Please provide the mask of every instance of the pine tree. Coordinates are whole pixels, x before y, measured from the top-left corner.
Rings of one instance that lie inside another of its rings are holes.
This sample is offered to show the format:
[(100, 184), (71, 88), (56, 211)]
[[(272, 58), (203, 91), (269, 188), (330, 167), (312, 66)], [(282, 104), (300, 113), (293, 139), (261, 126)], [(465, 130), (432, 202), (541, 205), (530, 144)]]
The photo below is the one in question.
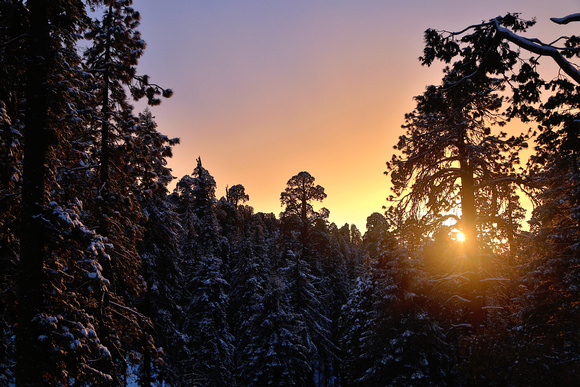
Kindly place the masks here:
[[(467, 51), (475, 58), (482, 58), (474, 62), (479, 68), (478, 73), (493, 68), (493, 73), (509, 82), (509, 106), (505, 113), (520, 118), (523, 122), (538, 121), (538, 132), (536, 153), (530, 160), (527, 182), (534, 190), (537, 207), (534, 211), (532, 226), (533, 239), (523, 257), (532, 259), (526, 266), (529, 273), (522, 278), (529, 292), (521, 296), (523, 325), (518, 325), (513, 329), (520, 334), (525, 331), (523, 342), (543, 344), (523, 346), (524, 359), (519, 364), (542, 364), (542, 367), (520, 367), (511, 373), (519, 375), (521, 383), (552, 379), (557, 375), (571, 375), (571, 380), (565, 378), (560, 382), (574, 384), (578, 379), (578, 363), (573, 354), (575, 340), (566, 333), (578, 326), (578, 316), (573, 305), (578, 302), (575, 289), (578, 283), (576, 254), (577, 234), (574, 221), (576, 209), (577, 117), (571, 108), (577, 106), (578, 87), (580, 72), (573, 62), (578, 56), (578, 43), (576, 37), (562, 37), (552, 43), (544, 43), (539, 38), (529, 39), (522, 35), (534, 23), (521, 20), (517, 14), (510, 14), (479, 24), (472, 25), (459, 32), (453, 33), (430, 30), (426, 33), (427, 46), (423, 60), (427, 65), (437, 58), (449, 63)], [(525, 57), (524, 52), (553, 59), (561, 71), (550, 82), (540, 78), (538, 56)], [(551, 19), (553, 23), (563, 24), (578, 21), (577, 14)], [(466, 85), (470, 77), (465, 77), (457, 82)], [(458, 63), (464, 68), (471, 65), (466, 61)], [(544, 352), (545, 347), (551, 347), (549, 356)], [(514, 45), (521, 50), (522, 54), (513, 49)], [(489, 52), (495, 53), (491, 58)]]
[[(132, 0), (99, 2), (103, 7), (102, 20), (94, 19), (85, 37), (91, 43), (85, 52), (85, 66), (94, 79), (87, 91), (93, 96), (90, 100), (93, 115), (90, 122), (93, 145), (91, 149), (98, 164), (98, 173), (90, 180), (92, 191), (87, 200), (88, 217), (108, 241), (110, 260), (102, 262), (105, 274), (111, 285), (104, 291), (103, 300), (111, 300), (99, 312), (99, 335), (112, 349), (113, 362), (109, 365), (111, 374), (121, 377), (127, 372), (127, 359), (158, 352), (152, 340), (146, 339), (151, 322), (131, 308), (138, 303), (137, 298), (146, 291), (147, 285), (141, 273), (142, 258), (139, 253), (138, 246), (143, 237), (145, 217), (140, 206), (141, 184), (165, 184), (171, 175), (161, 167), (170, 153), (170, 146), (177, 142), (156, 132), (149, 123), (135, 116), (126, 91), (136, 99), (147, 96), (149, 104), (159, 104), (158, 94), (169, 97), (172, 90), (164, 90), (156, 85), (149, 85), (149, 78), (136, 76), (136, 66), (145, 49), (145, 44), (138, 31), (140, 15), (131, 5)], [(147, 165), (145, 159), (149, 156), (162, 165)]]
[(330, 339), (330, 319), (325, 313), (321, 300), (322, 296), (320, 273), (315, 272), (320, 264), (316, 259), (321, 257), (316, 251), (314, 243), (314, 228), (319, 220), (324, 226), (329, 213), (324, 207), (320, 212), (315, 211), (312, 205), (312, 201), (322, 201), (326, 196), (323, 187), (314, 184), (314, 178), (307, 172), (301, 172), (288, 180), (286, 190), (281, 193), (281, 202), (285, 209), (280, 215), (281, 221), (280, 250), (281, 264), (280, 277), (284, 279), (288, 290), (289, 299), (299, 324), (303, 324), (302, 338), (304, 347), (309, 350), (309, 358), (311, 378), (313, 384), (315, 369), (323, 366), (325, 359), (333, 357), (334, 346)]
[[(173, 207), (166, 199), (168, 191), (167, 186), (173, 178), (171, 171), (167, 166), (167, 158), (172, 156), (171, 147), (178, 143), (178, 139), (170, 139), (158, 132), (151, 110), (147, 109), (139, 115), (139, 123), (133, 136), (130, 147), (127, 151), (125, 164), (129, 174), (139, 181), (138, 190), (136, 194), (145, 217), (143, 224), (143, 241), (137, 246), (142, 259), (141, 272), (148, 286), (146, 291), (136, 302), (136, 306), (141, 313), (150, 317), (154, 328), (149, 330), (142, 335), (143, 343), (140, 356), (139, 379), (142, 385), (151, 385), (152, 381), (161, 382), (177, 383), (180, 370), (178, 364), (186, 351), (186, 344), (180, 330), (183, 323), (180, 291), (183, 284), (183, 275), (179, 267), (179, 241), (180, 229), (177, 215)], [(155, 349), (156, 344), (160, 349)]]
[(220, 258), (220, 233), (216, 213), (215, 180), (203, 165), (198, 157), (197, 165), (192, 174), (181, 179), (174, 192), (174, 200), (178, 201), (178, 207), (181, 212), (184, 235), (182, 245), (182, 265), (185, 276), (186, 292), (186, 318), (184, 332), (189, 338), (190, 362), (193, 374), (189, 375), (190, 380), (206, 385), (219, 386), (230, 386), (232, 381), (233, 339), (227, 319), (229, 285), (222, 275), (222, 262)]
[[(527, 272), (522, 279), (529, 293), (522, 297), (523, 305), (521, 313), (526, 342), (538, 343), (525, 349), (538, 357), (529, 361), (533, 364), (542, 364), (547, 371), (545, 376), (537, 374), (537, 378), (557, 380), (562, 384), (577, 384), (580, 380), (580, 365), (577, 354), (580, 349), (575, 332), (580, 325), (580, 315), (576, 306), (579, 301), (577, 288), (580, 283), (580, 274), (578, 270), (580, 262), (578, 244), (580, 240), (580, 230), (577, 220), (580, 215), (580, 171), (578, 167), (580, 160), (580, 127), (577, 114), (573, 111), (579, 102), (580, 88), (577, 80), (573, 81), (566, 77), (561, 76), (546, 83), (545, 89), (550, 91), (550, 96), (538, 108), (534, 115), (539, 124), (536, 151), (530, 158), (529, 173), (532, 180), (541, 183), (542, 188), (538, 195), (531, 223), (531, 231), (534, 237), (525, 252), (531, 259), (526, 265)], [(578, 43), (575, 38), (567, 38), (564, 45), (571, 50), (564, 55), (570, 60), (578, 60)], [(522, 374), (530, 373), (525, 369)], [(542, 348), (550, 348), (548, 352)]]
[(234, 266), (231, 274), (230, 308), (232, 333), (235, 339), (235, 380), (238, 385), (252, 385), (264, 370), (263, 359), (257, 358), (265, 352), (261, 328), (263, 321), (263, 298), (265, 294), (266, 285), (268, 280), (269, 268), (266, 263), (267, 257), (263, 249), (261, 254), (256, 254), (249, 242), (243, 244), (233, 257)]
[[(83, 224), (79, 217), (82, 205), (78, 200), (66, 196), (59, 184), (62, 170), (70, 166), (66, 157), (61, 157), (71, 149), (71, 143), (62, 140), (76, 134), (83, 119), (79, 112), (84, 108), (80, 96), (84, 81), (75, 45), (87, 23), (83, 2), (52, 2), (49, 7), (44, 1), (27, 2), (27, 19), (30, 29), (27, 36), (25, 91), (23, 174), (19, 269), (17, 293), (18, 305), (18, 321), (16, 335), (16, 382), (22, 384), (67, 383), (70, 378), (88, 382), (107, 381), (110, 377), (94, 367), (96, 361), (107, 357), (106, 351), (94, 333), (91, 306), (95, 304), (95, 290), (107, 285), (107, 281), (101, 276), (98, 261), (105, 257), (102, 239)], [(16, 97), (19, 90), (15, 88), (11, 91)]]
[(339, 320), (341, 307), (347, 300), (351, 287), (348, 264), (355, 261), (356, 248), (352, 245), (350, 235), (350, 226), (346, 225), (348, 240), (344, 240), (343, 251), (337, 244), (333, 243), (333, 236), (331, 230), (336, 228), (333, 223), (329, 225), (326, 219), (320, 218), (315, 221), (309, 240), (313, 273), (315, 277), (319, 279), (315, 284), (319, 294), (320, 304), (319, 308), (321, 317), (319, 323), (325, 332), (325, 341), (318, 351), (316, 379), (316, 385), (321, 386), (332, 385), (333, 381), (336, 376), (340, 359), (338, 355), (340, 334), (339, 329)]
[(245, 333), (243, 344), (240, 349), (240, 355), (244, 357), (244, 363), (239, 365), (237, 379), (238, 385), (253, 386), (275, 385), (279, 386), (312, 385), (311, 367), (308, 363), (309, 351), (303, 344), (300, 331), (304, 329), (303, 325), (296, 320), (286, 294), (283, 283), (275, 276), (271, 276), (263, 291), (263, 295), (255, 300), (253, 315), (242, 323), (241, 328)]
[(425, 298), (417, 289), (422, 277), (421, 273), (412, 266), (412, 262), (398, 249), (396, 241), (391, 233), (385, 217), (376, 213), (368, 217), (367, 228), (363, 243), (368, 254), (366, 272), (358, 281), (352, 296), (343, 309), (343, 325), (345, 332), (343, 344), (343, 351), (345, 362), (344, 376), (346, 385), (433, 385), (448, 384), (450, 375), (450, 359), (443, 336), (442, 330), (429, 314), (425, 304)]
[[(406, 134), (400, 137), (395, 149), (399, 151), (387, 165), (390, 174), (397, 203), (391, 214), (402, 214), (406, 219), (397, 221), (403, 225), (414, 218), (432, 223), (420, 226), (424, 235), (445, 227), (444, 221), (454, 220), (454, 228), (460, 229), (465, 237), (465, 247), (466, 261), (472, 266), (465, 268), (470, 277), (471, 293), (469, 297), (472, 308), (470, 322), (475, 330), (483, 323), (484, 290), (481, 285), (482, 270), (491, 267), (491, 263), (482, 260), (482, 251), (491, 245), (482, 242), (496, 243), (507, 237), (510, 241), (518, 231), (522, 213), (516, 194), (517, 184), (523, 181), (514, 167), (519, 163), (519, 150), (527, 145), (525, 135), (508, 138), (506, 133), (491, 134), (491, 124), (505, 125), (501, 113), (503, 98), (500, 94), (504, 89), (503, 80), (494, 76), (495, 62), (489, 64), (467, 49), (462, 54), (462, 59), (446, 70), (441, 86), (429, 86), (423, 95), (416, 97), (417, 106), (413, 112), (406, 115)], [(493, 54), (503, 58), (512, 54), (499, 49)], [(469, 77), (468, 81), (462, 82), (465, 77)]]
[(21, 188), (22, 170), (18, 167), (22, 164), (23, 124), (23, 101), (24, 72), (20, 64), (25, 63), (25, 41), (23, 37), (27, 33), (25, 23), (26, 19), (24, 6), (20, 2), (10, 1), (1, 1), (0, 6), (0, 39), (3, 43), (0, 48), (0, 76), (2, 80), (0, 87), (0, 295), (0, 374), (0, 383), (6, 383), (14, 377), (12, 372), (15, 360), (13, 335), (16, 324), (16, 301), (15, 283), (17, 276), (17, 264), (19, 253), (17, 224), (19, 216), (20, 199), (19, 194)]
[[(3, 140), (12, 145), (18, 129), (24, 127), (24, 156), (14, 146), (9, 156), (24, 159), (21, 217), (12, 221), (22, 225), (20, 239), (20, 275), (17, 293), (19, 322), (16, 334), (17, 348), (16, 381), (23, 384), (59, 383), (66, 384), (73, 380), (83, 383), (105, 383), (113, 378), (104, 372), (99, 365), (110, 357), (109, 349), (103, 346), (96, 333), (94, 313), (98, 308), (101, 291), (109, 285), (109, 281), (103, 277), (100, 263), (107, 260), (104, 240), (86, 225), (83, 219), (84, 205), (78, 198), (83, 196), (82, 174), (90, 171), (90, 157), (87, 144), (80, 140), (86, 124), (87, 100), (86, 88), (87, 76), (82, 70), (76, 45), (88, 22), (84, 4), (79, 1), (55, 2), (48, 6), (43, 2), (29, 2), (25, 8), (16, 4), (5, 16), (19, 14), (23, 16), (11, 24), (29, 25), (30, 30), (8, 44), (28, 43), (28, 51), (23, 49), (23, 62), (27, 63), (27, 75), (23, 79), (19, 73), (13, 73), (10, 82), (3, 83), (12, 97), (3, 106)], [(2, 179), (2, 186), (12, 180), (10, 197), (17, 197), (20, 187), (16, 184), (22, 171), (7, 169), (12, 175), (9, 180)], [(26, 86), (24, 90), (14, 85), (19, 82)], [(25, 114), (12, 115), (15, 108)], [(10, 72), (10, 64), (1, 68)], [(20, 101), (26, 101), (23, 109)]]
[(340, 340), (340, 346), (341, 350), (340, 354), (342, 361), (340, 369), (340, 384), (347, 386), (355, 384), (357, 379), (361, 377), (366, 372), (368, 364), (364, 353), (361, 339), (363, 334), (366, 330), (367, 322), (371, 319), (371, 315), (373, 308), (373, 291), (374, 287), (370, 275), (370, 271), (367, 271), (355, 280), (354, 284), (349, 297), (343, 306), (340, 317), (340, 329), (342, 334)]

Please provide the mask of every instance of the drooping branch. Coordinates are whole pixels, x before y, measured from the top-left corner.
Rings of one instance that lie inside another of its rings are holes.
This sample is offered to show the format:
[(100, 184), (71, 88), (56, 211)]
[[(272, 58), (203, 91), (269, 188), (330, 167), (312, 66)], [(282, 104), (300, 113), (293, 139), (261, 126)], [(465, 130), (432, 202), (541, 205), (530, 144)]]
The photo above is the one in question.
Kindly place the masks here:
[(454, 176), (457, 178), (461, 177), (464, 171), (459, 168), (446, 168), (438, 171), (430, 175), (425, 177), (424, 180), (432, 184), (438, 179), (444, 177)]

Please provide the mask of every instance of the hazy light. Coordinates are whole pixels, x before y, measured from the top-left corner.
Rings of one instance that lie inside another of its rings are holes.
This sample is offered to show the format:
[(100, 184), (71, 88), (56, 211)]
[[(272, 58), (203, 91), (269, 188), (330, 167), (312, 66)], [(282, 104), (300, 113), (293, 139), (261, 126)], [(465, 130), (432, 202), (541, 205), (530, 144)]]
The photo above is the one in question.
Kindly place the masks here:
[(456, 235), (456, 240), (460, 242), (464, 242), (465, 240), (465, 236), (462, 232), (458, 232)]

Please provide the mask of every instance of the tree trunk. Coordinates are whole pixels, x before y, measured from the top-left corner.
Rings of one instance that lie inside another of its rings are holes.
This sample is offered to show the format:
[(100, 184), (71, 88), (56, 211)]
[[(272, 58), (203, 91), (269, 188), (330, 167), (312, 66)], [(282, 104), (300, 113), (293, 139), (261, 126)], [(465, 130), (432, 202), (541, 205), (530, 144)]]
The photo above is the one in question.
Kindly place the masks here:
[(101, 198), (99, 202), (100, 208), (100, 219), (99, 232), (102, 236), (107, 237), (109, 229), (108, 210), (108, 203), (110, 196), (110, 179), (109, 175), (110, 163), (110, 122), (109, 124), (110, 113), (109, 105), (110, 79), (111, 41), (111, 29), (113, 8), (111, 3), (108, 8), (108, 13), (105, 17), (104, 22), (107, 32), (105, 47), (103, 76), (102, 107), (101, 111), (102, 115), (101, 138), (100, 181), (100, 194)]
[(38, 338), (42, 334), (38, 323), (33, 320), (43, 312), (43, 288), (44, 282), (43, 267), (45, 256), (45, 232), (42, 215), (45, 202), (45, 173), (46, 155), (48, 147), (47, 124), (48, 101), (47, 97), (48, 49), (49, 33), (47, 0), (28, 0), (30, 27), (26, 81), (26, 111), (24, 131), (24, 149), (20, 249), (19, 274), (17, 286), (18, 304), (17, 309), (18, 317), (16, 331), (16, 381), (19, 386), (35, 386), (43, 384), (43, 377), (50, 356)]
[[(109, 106), (110, 102), (109, 98), (110, 88), (110, 75), (112, 19), (113, 6), (111, 2), (108, 7), (108, 12), (103, 21), (103, 27), (107, 29), (105, 46), (103, 76), (103, 86), (101, 104), (102, 121), (101, 128), (101, 147), (99, 192), (100, 198), (98, 202), (99, 210), (99, 234), (106, 238), (109, 238), (110, 220), (109, 222), (110, 188), (110, 124), (109, 120), (111, 114)], [(104, 289), (101, 298), (101, 303), (98, 316), (98, 334), (103, 344), (110, 349), (116, 348), (111, 342), (109, 336), (111, 332), (106, 320), (109, 296), (108, 289)], [(113, 353), (113, 359), (104, 359), (102, 369), (113, 378), (113, 384), (117, 384), (119, 376), (115, 366), (115, 356)], [(102, 263), (104, 276), (108, 278), (113, 278), (113, 269), (111, 260), (108, 260)], [(115, 286), (114, 280), (111, 286)], [(115, 353), (119, 351), (111, 351)]]
[(109, 147), (109, 140), (110, 130), (109, 119), (110, 115), (109, 106), (110, 70), (111, 50), (111, 33), (112, 15), (113, 9), (111, 4), (108, 9), (108, 14), (104, 20), (107, 25), (107, 32), (104, 62), (103, 77), (103, 83), (104, 81), (102, 96), (102, 111), (101, 146), (101, 150), (100, 181), (105, 194), (108, 194), (109, 184), (109, 166), (110, 162)]

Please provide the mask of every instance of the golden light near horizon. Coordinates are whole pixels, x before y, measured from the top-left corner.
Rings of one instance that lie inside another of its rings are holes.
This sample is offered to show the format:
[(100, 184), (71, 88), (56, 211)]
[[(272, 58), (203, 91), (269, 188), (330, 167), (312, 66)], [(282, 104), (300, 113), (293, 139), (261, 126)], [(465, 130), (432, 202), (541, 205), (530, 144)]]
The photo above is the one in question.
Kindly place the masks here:
[(465, 240), (465, 235), (461, 232), (457, 232), (456, 236), (456, 240), (459, 242), (464, 242)]
[(426, 86), (441, 82), (442, 66), (423, 67), (418, 60), (424, 47), (423, 34), (426, 28), (460, 29), (467, 25), (510, 12), (521, 12), (524, 18), (538, 17), (538, 24), (530, 32), (538, 36), (553, 36), (552, 29), (564, 34), (562, 25), (555, 28), (548, 17), (569, 14), (576, 6), (576, 2), (569, 0), (548, 3), (540, 0), (486, 1), (465, 3), (457, 0), (405, 2), (390, 0), (379, 2), (296, 1), (292, 2), (226, 1), (222, 2), (182, 1), (168, 7), (160, 1), (144, 0), (140, 2), (141, 31), (148, 47), (139, 65), (139, 73), (152, 75), (157, 83), (174, 89), (174, 97), (152, 110), (161, 132), (181, 140), (168, 164), (177, 180), (193, 171), (195, 159), (199, 156), (215, 179), (220, 197), (225, 187), (242, 183), (250, 197), (249, 205), (259, 212), (281, 212), (279, 197), (288, 179), (300, 171), (309, 171), (329, 195), (322, 205), (330, 210), (330, 221), (340, 225), (351, 223), (364, 231), (368, 215), (381, 211), (390, 192), (390, 178), (384, 176), (385, 162), (392, 157), (392, 147), (403, 132), (404, 115), (415, 107), (413, 97), (422, 93)]

